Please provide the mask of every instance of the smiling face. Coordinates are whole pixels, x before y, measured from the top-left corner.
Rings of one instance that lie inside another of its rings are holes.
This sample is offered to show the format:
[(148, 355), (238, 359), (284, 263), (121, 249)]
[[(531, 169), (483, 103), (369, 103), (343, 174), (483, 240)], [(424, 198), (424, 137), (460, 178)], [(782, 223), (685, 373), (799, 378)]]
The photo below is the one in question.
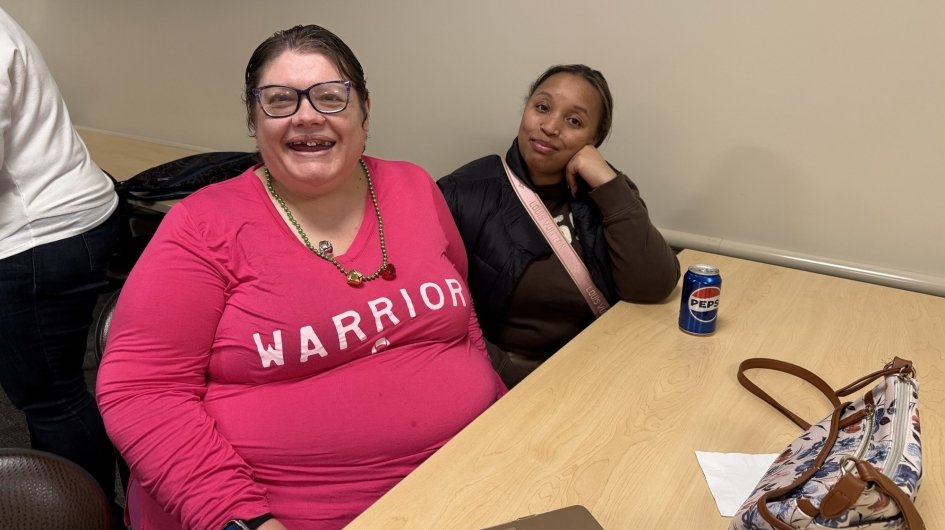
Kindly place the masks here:
[[(368, 124), (359, 104), (360, 94), (352, 87), (347, 108), (335, 114), (325, 115), (316, 111), (308, 100), (303, 98), (297, 112), (290, 117), (270, 118), (256, 105), (255, 112), (257, 144), (263, 160), (275, 180), (292, 192), (310, 196), (322, 195), (338, 189), (352, 178), (357, 178), (361, 171), (358, 160), (365, 147)], [(329, 59), (318, 53), (302, 53), (288, 49), (276, 57), (263, 70), (258, 86), (283, 85), (303, 90), (319, 82), (344, 80)], [(365, 109), (369, 108), (369, 102), (365, 102)]]
[(526, 103), (521, 120), (517, 143), (534, 182), (538, 184), (550, 184), (562, 181), (567, 163), (583, 147), (595, 144), (602, 110), (599, 94), (591, 84), (579, 76), (568, 73), (558, 73), (548, 78), (537, 87)]

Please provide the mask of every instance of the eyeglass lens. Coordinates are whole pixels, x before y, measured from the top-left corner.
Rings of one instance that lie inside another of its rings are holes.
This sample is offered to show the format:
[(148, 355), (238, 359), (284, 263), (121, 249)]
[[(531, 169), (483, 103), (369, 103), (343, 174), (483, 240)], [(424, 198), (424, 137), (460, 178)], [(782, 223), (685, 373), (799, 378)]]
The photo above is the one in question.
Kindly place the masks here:
[(282, 117), (289, 116), (297, 112), (303, 94), (307, 94), (310, 102), (317, 111), (324, 113), (335, 113), (344, 110), (348, 101), (348, 88), (344, 81), (319, 83), (305, 90), (299, 90), (291, 87), (279, 86), (261, 87), (258, 92), (259, 101), (263, 111), (271, 117)]

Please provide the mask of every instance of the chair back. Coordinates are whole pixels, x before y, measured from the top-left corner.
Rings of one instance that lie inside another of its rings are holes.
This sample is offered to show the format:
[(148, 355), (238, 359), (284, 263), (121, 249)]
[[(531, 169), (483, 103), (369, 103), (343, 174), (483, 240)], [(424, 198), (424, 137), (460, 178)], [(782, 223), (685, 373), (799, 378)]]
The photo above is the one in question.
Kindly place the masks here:
[(104, 355), (108, 335), (110, 328), (113, 315), (121, 289), (118, 289), (104, 296), (100, 303), (93, 320), (91, 331), (93, 338), (93, 360), (96, 366), (99, 365)]
[(90, 474), (76, 464), (62, 457), (46, 452), (22, 448), (0, 448), (0, 527), (4, 530), (113, 530), (114, 524), (108, 500), (100, 487)]

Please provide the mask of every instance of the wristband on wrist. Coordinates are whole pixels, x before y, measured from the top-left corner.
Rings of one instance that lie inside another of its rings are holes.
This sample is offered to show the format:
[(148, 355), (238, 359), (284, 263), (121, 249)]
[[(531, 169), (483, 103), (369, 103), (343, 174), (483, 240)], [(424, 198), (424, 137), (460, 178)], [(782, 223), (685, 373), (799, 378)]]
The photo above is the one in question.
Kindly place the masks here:
[(274, 517), (271, 513), (267, 513), (249, 520), (237, 519), (229, 520), (222, 530), (256, 530), (266, 522)]

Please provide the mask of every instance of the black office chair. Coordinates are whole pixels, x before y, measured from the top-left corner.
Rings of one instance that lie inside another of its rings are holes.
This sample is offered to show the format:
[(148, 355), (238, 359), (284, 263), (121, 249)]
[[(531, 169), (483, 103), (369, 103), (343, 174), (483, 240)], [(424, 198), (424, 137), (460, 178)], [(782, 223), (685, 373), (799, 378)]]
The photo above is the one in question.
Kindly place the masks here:
[(47, 452), (21, 448), (0, 448), (0, 527), (4, 530), (115, 530), (109, 502), (96, 481), (83, 469), (69, 460)]
[(117, 289), (107, 294), (101, 303), (94, 318), (92, 327), (93, 339), (93, 353), (94, 361), (96, 366), (100, 363), (105, 351), (106, 341), (110, 327), (115, 306), (121, 291), (120, 286)]

